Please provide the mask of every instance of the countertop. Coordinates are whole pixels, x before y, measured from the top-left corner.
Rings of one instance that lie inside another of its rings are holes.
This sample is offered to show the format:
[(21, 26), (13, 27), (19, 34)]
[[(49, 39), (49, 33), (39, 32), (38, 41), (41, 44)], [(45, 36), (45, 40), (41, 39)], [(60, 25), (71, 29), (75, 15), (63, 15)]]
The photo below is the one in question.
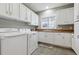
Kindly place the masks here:
[(34, 31), (43, 32), (63, 32), (70, 33), (74, 33), (74, 30), (70, 29), (37, 29)]
[(0, 37), (3, 37), (14, 36), (26, 34), (28, 34), (37, 33), (34, 31), (30, 31), (28, 32), (6, 32), (0, 33)]

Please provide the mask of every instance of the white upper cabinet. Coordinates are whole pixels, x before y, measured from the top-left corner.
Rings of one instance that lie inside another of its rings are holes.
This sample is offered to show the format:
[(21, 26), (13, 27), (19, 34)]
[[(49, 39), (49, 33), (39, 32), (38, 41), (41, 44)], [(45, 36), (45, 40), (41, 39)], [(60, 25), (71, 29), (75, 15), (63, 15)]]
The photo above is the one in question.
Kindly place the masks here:
[(30, 22), (32, 24), (30, 25), (34, 25), (37, 26), (38, 24), (38, 15), (28, 8), (23, 4), (17, 3), (0, 3), (0, 17), (5, 18), (7, 18), (11, 20), (12, 19), (18, 20), (19, 21)]
[(74, 8), (72, 7), (73, 8), (68, 8), (59, 10), (55, 13), (57, 13), (57, 19), (56, 17), (57, 21), (57, 25), (61, 25), (65, 24), (63, 25), (68, 24), (73, 24), (74, 22)]
[(31, 22), (31, 10), (30, 9), (26, 7), (27, 9), (27, 18), (28, 22)]
[(8, 3), (0, 3), (0, 9), (1, 7), (0, 12), (1, 17), (8, 17), (16, 19), (20, 18), (19, 17), (19, 4), (15, 3), (10, 3), (12, 4)]
[(5, 3), (0, 3), (0, 16), (8, 16), (9, 14), (9, 4)]
[(36, 14), (32, 11), (31, 12), (31, 25), (35, 25), (38, 26), (38, 15)]
[(75, 3), (74, 6), (74, 21), (78, 21), (79, 19), (79, 3)]
[(36, 18), (35, 16), (36, 20), (35, 24), (38, 25), (39, 16), (36, 14)]
[(20, 4), (18, 3), (10, 3), (10, 8), (9, 12), (11, 17), (18, 19), (19, 19), (19, 15), (20, 9), (19, 11), (20, 7)]
[(26, 6), (25, 6), (22, 4), (20, 4), (20, 19), (24, 21), (27, 21), (27, 11)]

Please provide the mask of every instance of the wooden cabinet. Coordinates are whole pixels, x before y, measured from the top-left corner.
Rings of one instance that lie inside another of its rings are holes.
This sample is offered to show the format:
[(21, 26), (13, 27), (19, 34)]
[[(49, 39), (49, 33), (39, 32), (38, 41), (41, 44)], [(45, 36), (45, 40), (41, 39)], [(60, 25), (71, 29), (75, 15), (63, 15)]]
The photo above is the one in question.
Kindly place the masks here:
[(56, 20), (57, 18), (57, 25), (61, 25), (72, 24), (74, 23), (74, 8), (72, 7), (73, 8), (68, 8), (59, 10), (56, 12), (57, 16)]

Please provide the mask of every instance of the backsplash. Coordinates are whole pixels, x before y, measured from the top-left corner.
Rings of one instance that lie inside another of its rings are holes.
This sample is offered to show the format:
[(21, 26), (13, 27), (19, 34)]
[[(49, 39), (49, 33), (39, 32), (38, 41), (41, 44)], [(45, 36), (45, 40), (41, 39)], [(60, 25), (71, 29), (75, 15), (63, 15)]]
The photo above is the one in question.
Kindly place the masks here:
[(67, 29), (74, 30), (74, 25), (61, 25), (57, 26), (57, 29)]

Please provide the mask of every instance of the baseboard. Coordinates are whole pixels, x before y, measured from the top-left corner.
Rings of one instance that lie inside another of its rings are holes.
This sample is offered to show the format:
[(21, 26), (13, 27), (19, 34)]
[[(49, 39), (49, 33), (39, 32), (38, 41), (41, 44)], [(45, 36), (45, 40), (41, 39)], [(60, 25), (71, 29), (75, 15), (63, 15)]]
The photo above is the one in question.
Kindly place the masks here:
[(38, 44), (44, 44), (50, 46), (54, 46), (67, 49), (74, 50), (70, 47), (66, 47), (58, 45), (48, 43), (42, 42), (39, 41)]

